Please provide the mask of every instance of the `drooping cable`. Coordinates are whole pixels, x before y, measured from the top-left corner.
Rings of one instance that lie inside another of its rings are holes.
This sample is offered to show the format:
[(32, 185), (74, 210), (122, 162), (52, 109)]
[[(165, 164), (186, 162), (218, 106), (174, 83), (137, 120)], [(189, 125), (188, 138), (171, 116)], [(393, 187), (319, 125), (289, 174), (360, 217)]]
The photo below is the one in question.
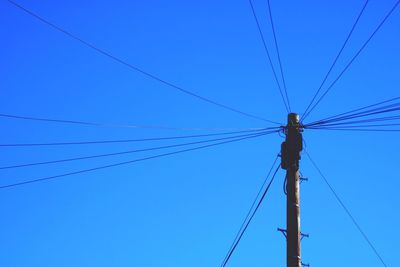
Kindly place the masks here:
[[(327, 119), (307, 124), (305, 124), (305, 126), (309, 126), (324, 125), (338, 122), (349, 121), (353, 121), (353, 119), (370, 117), (374, 115), (380, 115), (382, 114), (395, 112), (400, 110), (400, 103), (396, 103), (398, 104), (394, 104), (381, 107), (367, 110), (360, 112), (355, 113), (340, 117), (338, 117), (331, 119)], [(381, 117), (375, 117), (377, 119)], [(388, 117), (392, 117), (394, 116), (390, 116)]]
[[(225, 267), (229, 261), (232, 255), (237, 247), (243, 236), (248, 227), (256, 213), (265, 197), (268, 192), (271, 185), (274, 180), (277, 173), (280, 168), (280, 166), (278, 166), (275, 171), (270, 181), (264, 191), (261, 197), (258, 201), (257, 204), (253, 210), (251, 208), (251, 213), (247, 216), (243, 223), (241, 228), (238, 233), (233, 243), (230, 248), (221, 265), (221, 267)], [(267, 180), (276, 162), (276, 159), (273, 165), (268, 174), (267, 178)], [(253, 204), (252, 207), (253, 209)]]
[(290, 113), (290, 109), (287, 103), (286, 102), (282, 89), (277, 76), (276, 71), (271, 58), (265, 39), (257, 16), (253, 5), (252, 0), (249, 0), (249, 1), (251, 7), (252, 13), (256, 23), (260, 37), (269, 62), (271, 68), (277, 85), (281, 96), (284, 103), (286, 109), (288, 113)]
[(346, 206), (339, 196), (336, 191), (322, 172), (315, 162), (310, 156), (308, 152), (304, 150), (305, 153), (309, 159), (312, 164), (318, 172), (340, 205), (346, 213), (358, 230), (375, 254), (382, 264), (383, 266), (387, 267), (387, 266), (382, 257), (361, 227), (355, 218), (350, 211)]
[(400, 0), (398, 0), (391, 9), (386, 15), (379, 25), (376, 28), (370, 36), (364, 43), (361, 47), (348, 63), (345, 67), (336, 78), (329, 86), (314, 105), (310, 108), (308, 112), (303, 116), (302, 120), (303, 122), (318, 105), (324, 98), (327, 94), (349, 68), (355, 60), (361, 53), (372, 39), (375, 35), (381, 28), (387, 20), (393, 13), (400, 3)]
[(315, 122), (309, 123), (308, 125), (329, 121), (329, 120), (338, 118), (343, 118), (344, 116), (351, 115), (357, 112), (364, 110), (384, 104), (398, 100), (400, 100), (400, 97), (397, 97), (393, 98), (386, 100), (373, 104), (368, 105), (363, 107), (358, 108), (345, 112), (322, 119)]
[(310, 128), (308, 129), (317, 130), (325, 130), (342, 131), (346, 131), (363, 132), (400, 132), (400, 129), (368, 129), (354, 128), (336, 127), (328, 127), (324, 128), (320, 127), (322, 128)]
[(278, 44), (275, 27), (273, 18), (272, 11), (271, 7), (270, 0), (268, 0), (267, 3), (269, 16), (274, 38), (275, 47), (277, 54), (278, 61), (280, 69), (281, 77), (283, 86), (285, 93), (286, 98), (289, 110), (291, 113), (291, 108), (288, 94), (287, 89), (285, 77), (283, 69), (283, 65), (281, 60), (280, 51)]
[(0, 147), (24, 147), (45, 146), (54, 146), (77, 145), (83, 145), (104, 144), (127, 143), (154, 141), (176, 140), (181, 139), (195, 138), (215, 136), (219, 136), (236, 134), (245, 133), (254, 133), (261, 132), (267, 130), (277, 130), (281, 127), (269, 127), (259, 130), (255, 130), (237, 131), (221, 133), (206, 134), (192, 135), (188, 135), (165, 137), (144, 138), (138, 139), (129, 139), (109, 140), (87, 141), (60, 142), (38, 143), (8, 143), (0, 144)]
[[(396, 121), (400, 121), (400, 116), (389, 116), (385, 117), (382, 117), (370, 119), (358, 120), (354, 120), (342, 122), (324, 124), (320, 125), (310, 126), (311, 127), (327, 127), (336, 126), (355, 127), (353, 128), (362, 127), (377, 127), (392, 126), (396, 126), (400, 124), (396, 123), (376, 124), (371, 124), (369, 123), (376, 122), (381, 122)], [(303, 127), (306, 128), (310, 128), (308, 127)]]
[(223, 128), (217, 127), (213, 128), (191, 127), (173, 127), (158, 125), (149, 125), (127, 124), (116, 124), (104, 123), (81, 121), (75, 120), (55, 119), (49, 118), (21, 116), (17, 115), (7, 114), (0, 114), (0, 117), (14, 119), (15, 119), (46, 122), (53, 123), (72, 124), (89, 126), (93, 126), (111, 128), (119, 128), (142, 129), (153, 129), (168, 130), (191, 131), (222, 131), (253, 130), (262, 129), (260, 128)]
[[(279, 154), (278, 154), (273, 163), (268, 173), (253, 202), (244, 220), (235, 237), (231, 246), (228, 251), (228, 253), (232, 250), (233, 247), (241, 233), (253, 210), (265, 186), (274, 167), (279, 157)], [(223, 262), (225, 262), (227, 258), (227, 256), (230, 254), (227, 254), (224, 259)]]
[[(329, 69), (322, 81), (320, 85), (309, 104), (303, 114), (304, 117), (307, 113), (309, 109), (314, 102), (319, 93), (326, 82), (329, 76), (336, 64), (343, 51), (345, 48), (353, 33), (369, 2), (369, 0), (366, 0), (354, 23), (353, 24), (351, 29), (346, 38), (339, 51)], [(305, 119), (302, 117), (301, 122)]]
[(153, 147), (149, 148), (131, 150), (119, 152), (102, 154), (87, 156), (70, 158), (57, 160), (45, 161), (37, 162), (22, 164), (6, 166), (0, 167), (0, 170), (8, 169), (12, 169), (26, 167), (30, 167), (34, 166), (61, 163), (76, 161), (113, 156), (124, 155), (142, 152), (146, 152), (150, 151), (166, 149), (187, 146), (200, 144), (213, 142), (232, 139), (236, 139), (242, 137), (246, 137), (255, 136), (260, 134), (264, 134), (277, 133), (276, 129), (275, 131), (271, 131), (241, 135), (232, 136), (221, 138), (204, 140), (200, 141), (184, 143), (170, 145)]
[(51, 22), (34, 12), (16, 2), (11, 0), (7, 0), (9, 3), (45, 24), (69, 37), (79, 42), (89, 48), (109, 58), (118, 63), (123, 65), (136, 72), (140, 73), (149, 78), (157, 81), (169, 87), (179, 91), (185, 94), (219, 107), (241, 115), (262, 121), (267, 122), (274, 123), (275, 125), (276, 122), (245, 112), (202, 96), (189, 90), (183, 88), (142, 69), (108, 52), (85, 40), (77, 36), (57, 25)]
[(132, 160), (111, 164), (101, 166), (72, 172), (40, 178), (28, 180), (20, 182), (1, 185), (0, 189), (10, 188), (30, 184), (47, 181), (69, 176), (100, 170), (119, 166), (126, 165), (158, 158), (163, 157), (184, 153), (186, 152), (198, 150), (211, 147), (218, 146), (224, 144), (242, 141), (243, 140), (255, 138), (260, 137), (267, 134), (260, 133), (260, 134), (239, 138), (211, 144), (176, 151), (160, 154), (155, 155)]
[(369, 118), (361, 120), (345, 120), (337, 122), (333, 122), (317, 124), (313, 125), (304, 125), (303, 128), (306, 129), (319, 128), (342, 127), (354, 128), (373, 127), (383, 127), (398, 126), (400, 122), (400, 115), (395, 115), (397, 116), (391, 116), (377, 117)]
[[(370, 119), (354, 121), (354, 120), (337, 123), (330, 123), (312, 126), (304, 126), (304, 129), (329, 130), (337, 130), (360, 131), (367, 131), (395, 132), (400, 131), (400, 116), (388, 116), (386, 117), (382, 117)], [(378, 124), (373, 122), (381, 122)], [(392, 127), (397, 126), (397, 129)]]
[(398, 101), (399, 97), (398, 97), (387, 100), (378, 103), (366, 106), (332, 116), (322, 119), (303, 125), (305, 129), (323, 129), (335, 127), (348, 128), (361, 128), (380, 127), (384, 127), (397, 126), (398, 122), (400, 122), (400, 102)]
[[(393, 120), (393, 117), (388, 117), (386, 118), (381, 118), (373, 120), (364, 120), (368, 123), (362, 123), (362, 121), (359, 121), (359, 123), (354, 122), (336, 123), (328, 124), (324, 125), (310, 126), (304, 127), (304, 129), (363, 129), (367, 130), (378, 129), (394, 130), (399, 128), (392, 128), (395, 126), (400, 126), (400, 116)], [(395, 122), (393, 123), (379, 123), (381, 124), (371, 123), (374, 121), (378, 121), (385, 122), (392, 121), (395, 120)]]

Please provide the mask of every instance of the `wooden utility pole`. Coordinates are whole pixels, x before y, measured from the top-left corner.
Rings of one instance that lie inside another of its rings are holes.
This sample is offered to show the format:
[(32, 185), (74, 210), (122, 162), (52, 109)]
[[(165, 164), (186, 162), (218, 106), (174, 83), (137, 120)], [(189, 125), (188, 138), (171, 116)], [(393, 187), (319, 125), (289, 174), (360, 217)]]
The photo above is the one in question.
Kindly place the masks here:
[(287, 267), (302, 267), (301, 254), (300, 210), (300, 198), (299, 185), (300, 183), (299, 168), (300, 153), (302, 149), (302, 139), (301, 128), (299, 122), (299, 115), (295, 113), (290, 113), (288, 116), (288, 122), (285, 128), (286, 140), (282, 143), (281, 150), (281, 159), (282, 157), (281, 167), (286, 170), (286, 180), (287, 202), (287, 224), (286, 228), (287, 246)]

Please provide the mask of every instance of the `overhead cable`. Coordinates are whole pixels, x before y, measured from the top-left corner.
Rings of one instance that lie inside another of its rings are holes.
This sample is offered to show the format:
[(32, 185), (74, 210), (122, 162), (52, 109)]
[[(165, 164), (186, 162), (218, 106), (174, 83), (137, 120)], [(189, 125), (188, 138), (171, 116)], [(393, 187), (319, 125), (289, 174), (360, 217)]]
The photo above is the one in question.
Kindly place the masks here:
[(373, 109), (368, 110), (361, 112), (355, 113), (341, 117), (339, 117), (332, 119), (328, 119), (307, 124), (304, 124), (308, 126), (315, 125), (320, 125), (337, 122), (344, 121), (352, 120), (358, 118), (363, 118), (370, 117), (373, 115), (381, 115), (381, 114), (394, 112), (400, 110), (400, 103), (396, 104), (395, 104)]
[(109, 58), (118, 63), (123, 65), (136, 72), (140, 73), (149, 78), (157, 81), (169, 87), (179, 91), (185, 94), (219, 107), (241, 115), (262, 121), (277, 124), (276, 122), (245, 112), (202, 96), (189, 90), (183, 88), (142, 69), (108, 52), (85, 40), (77, 36), (57, 25), (53, 23), (34, 12), (16, 2), (11, 0), (6, 0), (10, 3), (16, 7), (21, 10), (45, 24), (69, 37), (79, 42), (89, 48)]
[(227, 259), (227, 257), (232, 249), (238, 238), (243, 230), (243, 229), (256, 205), (257, 201), (258, 201), (261, 194), (266, 184), (275, 165), (279, 157), (279, 155), (277, 155), (267, 175), (258, 192), (246, 216), (234, 239), (232, 244), (228, 251), (228, 252), (223, 261), (224, 263)]
[(395, 101), (400, 99), (400, 97), (396, 97), (394, 98), (393, 98), (386, 100), (373, 104), (372, 104), (358, 108), (345, 112), (335, 115), (319, 120), (315, 122), (309, 123), (307, 124), (313, 124), (321, 122), (326, 121), (340, 117), (345, 117), (343, 116), (353, 114), (359, 111), (364, 110), (369, 108), (374, 107), (391, 102)]
[(269, 16), (274, 38), (275, 47), (277, 54), (278, 61), (280, 69), (281, 77), (286, 98), (289, 110), (291, 113), (291, 108), (288, 94), (287, 89), (285, 77), (283, 69), (283, 65), (281, 60), (280, 51), (278, 44), (274, 23), (271, 6), (270, 1), (271, 0), (268, 0), (267, 3)]
[(268, 134), (278, 132), (276, 131), (270, 131), (266, 132), (255, 133), (242, 135), (231, 136), (222, 138), (204, 140), (200, 141), (185, 143), (154, 147), (148, 148), (131, 150), (119, 152), (102, 154), (87, 156), (70, 158), (57, 160), (45, 161), (37, 162), (22, 164), (6, 166), (0, 167), (0, 170), (8, 169), (12, 169), (26, 167), (30, 167), (34, 166), (51, 164), (60, 163), (83, 160), (121, 155), (131, 154), (135, 153), (152, 151), (157, 150), (166, 149), (192, 145), (206, 143), (219, 141), (232, 139), (236, 139), (242, 137), (258, 136), (260, 134)]
[(303, 115), (302, 120), (302, 121), (306, 119), (310, 114), (318, 105), (324, 98), (337, 82), (349, 68), (355, 60), (361, 53), (372, 39), (375, 35), (381, 28), (387, 20), (393, 13), (400, 3), (400, 0), (398, 0), (391, 9), (386, 15), (370, 36), (364, 43), (361, 47), (357, 52), (347, 64), (337, 77), (329, 86), (314, 105), (311, 107), (307, 113)]
[(358, 230), (364, 239), (368, 244), (382, 264), (383, 266), (387, 267), (387, 266), (382, 257), (370, 240), (366, 234), (362, 229), (360, 225), (350, 211), (346, 206), (337, 193), (326, 177), (322, 172), (320, 168), (319, 168), (306, 150), (304, 150), (305, 153), (309, 159), (312, 164), (318, 172), (340, 205), (346, 213)]
[(354, 128), (336, 127), (312, 127), (308, 129), (319, 130), (326, 130), (341, 131), (345, 131), (364, 132), (400, 132), (400, 129), (369, 129), (363, 128), (365, 129), (359, 128)]
[[(255, 207), (251, 212), (250, 217), (248, 213), (248, 215), (242, 225), (241, 229), (238, 233), (231, 247), (223, 261), (221, 265), (221, 267), (225, 267), (229, 261), (232, 255), (237, 247), (243, 236), (248, 227), (256, 213), (264, 199), (269, 190), (271, 185), (274, 180), (277, 173), (280, 168), (280, 166), (278, 166), (275, 171), (270, 181), (264, 191), (261, 197), (258, 201), (256, 206)], [(273, 168), (274, 167), (272, 167), (269, 173), (268, 172), (267, 180)], [(273, 164), (275, 165), (276, 160)]]
[(258, 130), (263, 128), (259, 128), (261, 127), (255, 128), (234, 128), (232, 127), (228, 128), (216, 127), (212, 128), (196, 127), (172, 127), (160, 125), (150, 125), (128, 124), (116, 124), (104, 123), (92, 122), (73, 120), (55, 119), (39, 117), (33, 117), (23, 116), (8, 114), (0, 114), (0, 117), (14, 119), (26, 120), (48, 122), (53, 123), (76, 124), (78, 125), (93, 126), (112, 128), (119, 128), (142, 129), (153, 129), (168, 130), (191, 131), (228, 131), (251, 130)]
[(303, 121), (309, 109), (314, 102), (319, 93), (326, 82), (329, 76), (336, 64), (338, 60), (346, 46), (352, 35), (356, 27), (366, 8), (370, 0), (366, 0), (354, 23), (353, 24), (351, 29), (346, 38), (339, 51), (330, 67), (322, 81), (320, 85), (309, 104), (303, 114), (301, 121)]
[(180, 139), (195, 138), (215, 136), (219, 136), (236, 134), (245, 133), (254, 133), (261, 132), (267, 130), (277, 130), (281, 127), (268, 127), (258, 130), (254, 130), (238, 131), (219, 133), (207, 134), (191, 135), (187, 135), (164, 137), (141, 138), (137, 139), (127, 139), (109, 140), (87, 141), (56, 142), (40, 143), (6, 143), (0, 144), (0, 147), (24, 147), (45, 146), (55, 146), (78, 145), (83, 145), (104, 144), (127, 143), (154, 141), (176, 140)]
[[(380, 117), (386, 113), (392, 113), (400, 111), (400, 102), (393, 102), (400, 98), (396, 97), (391, 99), (374, 104), (359, 108), (322, 119), (304, 125), (305, 128), (312, 126), (331, 125), (335, 123), (354, 124), (358, 123), (362, 123), (374, 121), (382, 121), (394, 119), (397, 119), (399, 115), (395, 115)], [(363, 120), (353, 120), (357, 118), (366, 118)]]
[(259, 22), (253, 5), (252, 0), (249, 0), (250, 5), (251, 7), (252, 13), (256, 23), (260, 37), (261, 37), (262, 43), (265, 51), (271, 68), (281, 96), (284, 103), (286, 109), (289, 114), (290, 110), (290, 109), (287, 103), (286, 102), (281, 86), (277, 77), (276, 71), (271, 58), (265, 39)]
[(267, 134), (260, 133), (260, 134), (239, 138), (211, 144), (175, 151), (141, 158), (112, 164), (105, 165), (97, 167), (71, 172), (40, 178), (27, 180), (20, 182), (1, 185), (0, 189), (4, 189), (9, 188), (41, 182), (48, 181), (74, 175), (110, 168), (120, 166), (131, 164), (144, 161), (183, 153), (202, 149), (221, 145), (224, 144), (236, 142), (241, 141), (246, 139), (250, 139), (260, 137)]

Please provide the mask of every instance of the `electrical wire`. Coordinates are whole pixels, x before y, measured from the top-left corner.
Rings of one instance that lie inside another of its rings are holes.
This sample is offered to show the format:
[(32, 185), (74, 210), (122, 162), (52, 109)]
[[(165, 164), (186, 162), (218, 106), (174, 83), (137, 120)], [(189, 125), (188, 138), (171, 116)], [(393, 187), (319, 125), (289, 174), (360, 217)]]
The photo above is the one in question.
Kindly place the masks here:
[[(367, 129), (371, 129), (372, 127), (381, 128), (385, 128), (395, 126), (399, 126), (400, 116), (390, 116), (392, 117), (387, 117), (371, 119), (355, 121), (349, 121), (338, 123), (333, 123), (318, 125), (305, 126), (302, 128), (307, 129), (331, 129), (336, 128), (347, 129), (356, 128), (363, 129), (361, 128)], [(377, 124), (373, 122), (382, 122), (379, 124)], [(389, 122), (391, 123), (386, 123)]]
[(349, 217), (360, 233), (373, 251), (374, 253), (380, 261), (385, 267), (387, 267), (387, 266), (382, 257), (370, 240), (357, 221), (350, 211), (346, 206), (339, 196), (336, 191), (333, 187), (329, 182), (326, 177), (319, 168), (306, 150), (304, 150), (305, 153), (309, 159), (312, 164), (318, 172), (323, 179), (324, 181), (331, 191), (340, 205)]
[[(397, 123), (377, 124), (366, 124), (368, 123), (375, 122), (380, 121), (378, 122), (387, 121), (396, 121), (400, 120), (400, 116), (391, 116), (393, 117), (388, 117), (372, 119), (354, 121), (335, 123), (324, 124), (320, 125), (312, 126), (310, 127), (329, 127), (336, 126), (355, 127), (353, 128), (362, 127), (380, 127), (392, 126), (396, 126), (400, 125)], [(305, 126), (304, 126), (304, 128), (309, 128)]]
[[(250, 216), (248, 218), (246, 216), (246, 218), (242, 225), (240, 233), (235, 239), (223, 262), (222, 261), (221, 267), (225, 267), (229, 261), (232, 255), (235, 250), (248, 227), (256, 213), (261, 204), (265, 197), (268, 192), (271, 185), (274, 180), (277, 173), (280, 168), (280, 166), (278, 166), (275, 171), (270, 181), (264, 191), (255, 208), (252, 212)], [(268, 175), (269, 176), (273, 167), (272, 167)], [(247, 222), (246, 221), (247, 218)]]
[[(347, 112), (342, 113), (337, 115), (331, 116), (327, 118), (303, 125), (305, 129), (306, 128), (324, 126), (347, 125), (367, 124), (368, 123), (375, 122), (394, 121), (399, 119), (400, 115), (394, 114), (395, 115), (380, 117), (382, 116), (373, 116), (376, 115), (381, 115), (387, 113), (392, 113), (400, 110), (400, 102), (388, 104), (398, 99), (399, 98), (394, 98), (379, 103), (360, 108)], [(358, 118), (365, 118), (361, 120), (354, 120)]]
[(400, 132), (400, 129), (360, 129), (348, 128), (340, 127), (324, 128), (320, 127), (322, 128), (310, 128), (308, 129), (319, 130), (326, 130), (343, 131), (349, 131), (366, 132)]
[(266, 134), (257, 134), (259, 135), (254, 135), (235, 139), (201, 146), (177, 151), (160, 154), (122, 162), (111, 164), (101, 166), (67, 173), (51, 176), (40, 178), (28, 180), (21, 182), (14, 183), (2, 185), (1, 184), (0, 189), (10, 188), (30, 184), (47, 181), (69, 176), (100, 170), (119, 166), (131, 164), (157, 158), (169, 156), (191, 151), (199, 150), (202, 149), (217, 146), (224, 144), (236, 142), (248, 139), (257, 138)]
[(289, 110), (291, 113), (291, 108), (289, 99), (287, 89), (283, 68), (283, 65), (281, 61), (281, 59), (280, 52), (276, 35), (276, 32), (273, 19), (271, 6), (270, 1), (271, 0), (268, 0), (267, 3), (270, 21), (273, 33), (274, 41), (278, 59), (283, 86), (285, 93), (286, 98)]
[(221, 131), (248, 130), (252, 130), (263, 129), (261, 128), (221, 128), (217, 127), (213, 128), (189, 127), (171, 127), (159, 125), (146, 125), (124, 124), (108, 124), (93, 122), (70, 120), (57, 119), (45, 118), (32, 117), (22, 116), (7, 114), (0, 114), (0, 117), (15, 119), (27, 120), (47, 122), (57, 123), (72, 124), (91, 126), (95, 126), (111, 128), (120, 128), (143, 129), (155, 129), (168, 130), (191, 131)]
[(12, 169), (26, 167), (30, 167), (34, 166), (51, 164), (68, 162), (75, 161), (90, 159), (128, 154), (151, 151), (165, 149), (192, 145), (206, 143), (232, 139), (243, 137), (251, 136), (255, 136), (261, 134), (270, 134), (278, 131), (268, 131), (270, 132), (265, 132), (249, 134), (232, 136), (221, 138), (205, 140), (193, 142), (177, 144), (164, 146), (155, 147), (140, 149), (124, 151), (120, 152), (110, 153), (95, 155), (80, 157), (48, 161), (37, 162), (24, 164), (15, 165), (7, 166), (0, 167), (0, 170), (8, 169)]
[[(382, 117), (370, 117), (373, 115), (380, 115), (385, 113), (389, 113), (395, 111), (400, 111), (400, 107), (395, 109), (390, 109), (382, 110), (375, 112), (364, 113), (364, 114), (345, 117), (330, 120), (315, 122), (317, 123), (312, 123), (304, 125), (303, 126), (304, 128), (313, 127), (325, 126), (334, 125), (339, 125), (358, 124), (362, 124), (380, 121), (378, 122), (390, 121), (394, 121), (399, 119), (400, 117), (399, 115), (386, 116)], [(365, 118), (367, 119), (357, 120), (353, 120), (358, 118)]]
[(400, 0), (398, 0), (377, 27), (370, 36), (364, 43), (361, 47), (340, 73), (337, 77), (330, 85), (315, 104), (309, 110), (303, 117), (302, 121), (305, 120), (316, 107), (324, 98), (337, 82), (349, 68), (355, 60), (361, 53), (365, 48), (371, 40), (380, 29), (395, 10), (398, 6), (400, 4)]
[[(342, 125), (347, 126), (365, 126), (374, 125), (376, 124), (371, 124), (369, 123), (378, 122), (392, 122), (399, 121), (400, 119), (400, 115), (395, 115), (397, 116), (389, 116), (381, 117), (369, 118), (360, 120), (348, 119), (339, 120), (331, 122), (323, 122), (307, 125), (303, 125), (303, 128), (318, 127), (323, 127), (338, 126)], [(383, 124), (379, 126), (388, 125), (392, 125), (390, 124)], [(367, 116), (359, 116), (362, 117), (369, 117), (369, 115), (365, 115)]]
[[(265, 186), (274, 167), (279, 157), (279, 154), (278, 154), (273, 163), (267, 175), (258, 192), (242, 224), (238, 231), (232, 244), (228, 251), (228, 252), (231, 251), (234, 245), (243, 229), (255, 206), (257, 202), (257, 201), (262, 193), (263, 189)], [(224, 259), (223, 261), (224, 263), (227, 259), (228, 254), (227, 254)]]
[[(366, 8), (370, 0), (366, 0), (353, 25), (345, 40), (340, 49), (329, 69), (322, 81), (320, 85), (309, 104), (306, 109), (303, 113), (304, 117), (306, 115), (309, 109), (313, 103), (320, 92), (322, 88), (326, 82), (329, 76), (336, 64), (338, 60), (346, 46), (352, 35), (356, 27)], [(303, 121), (305, 117), (301, 118), (301, 122)]]
[[(349, 125), (345, 125), (352, 123), (350, 122), (346, 123), (342, 123), (330, 124), (319, 126), (315, 126), (310, 128), (333, 128), (337, 127), (350, 128), (362, 128), (379, 127), (385, 127), (396, 126), (400, 126), (400, 123), (393, 123), (377, 124), (373, 124)], [(398, 120), (400, 119), (395, 119)], [(306, 129), (308, 129), (307, 127)]]
[(357, 118), (368, 117), (372, 115), (374, 115), (392, 112), (400, 110), (400, 103), (389, 105), (383, 107), (377, 108), (372, 109), (361, 112), (355, 113), (348, 115), (332, 119), (328, 119), (308, 124), (305, 125), (307, 126), (316, 125), (320, 125), (335, 122), (344, 121)]
[(266, 130), (277, 130), (281, 127), (269, 127), (259, 130), (253, 130), (237, 131), (221, 133), (206, 134), (194, 135), (188, 135), (165, 137), (144, 138), (140, 139), (128, 139), (110, 140), (88, 141), (59, 142), (43, 143), (10, 143), (0, 144), (0, 147), (22, 147), (43, 146), (54, 146), (77, 145), (83, 145), (104, 144), (127, 143), (135, 142), (156, 141), (160, 141), (181, 139), (194, 138), (215, 136), (219, 136), (235, 134), (256, 132), (260, 132)]
[(185, 94), (219, 107), (244, 116), (266, 122), (277, 124), (276, 122), (248, 113), (215, 101), (183, 88), (159, 77), (138, 67), (133, 65), (122, 59), (112, 54), (77, 36), (55, 24), (49, 21), (37, 14), (16, 2), (11, 0), (7, 0), (9, 3), (45, 24), (69, 37), (79, 42), (89, 48), (97, 52), (102, 55), (107, 57), (118, 63), (123, 65), (136, 72), (140, 73), (149, 78), (157, 81), (169, 87), (179, 91)]
[(400, 97), (396, 97), (394, 98), (393, 98), (386, 100), (373, 104), (369, 105), (359, 108), (351, 110), (346, 112), (331, 116), (321, 120), (319, 120), (315, 122), (310, 123), (307, 125), (315, 124), (321, 122), (328, 121), (339, 117), (343, 117), (346, 115), (352, 114), (357, 112), (363, 110), (373, 107), (374, 107), (391, 102), (395, 101), (400, 99)]
[(253, 5), (252, 0), (249, 0), (253, 16), (255, 20), (263, 45), (265, 51), (271, 68), (276, 82), (281, 96), (284, 103), (286, 109), (288, 113), (290, 113), (290, 109), (288, 105), (285, 100), (284, 94), (283, 94), (281, 86), (278, 80), (275, 68), (272, 62), (272, 60), (262, 31)]

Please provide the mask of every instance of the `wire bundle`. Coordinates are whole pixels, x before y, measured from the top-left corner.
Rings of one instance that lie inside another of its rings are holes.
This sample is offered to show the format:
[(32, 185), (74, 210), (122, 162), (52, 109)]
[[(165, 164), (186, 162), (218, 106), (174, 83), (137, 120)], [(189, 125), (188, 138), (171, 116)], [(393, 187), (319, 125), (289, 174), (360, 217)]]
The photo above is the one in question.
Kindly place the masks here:
[(128, 155), (141, 152), (145, 152), (175, 148), (180, 147), (189, 147), (189, 148), (158, 154), (148, 156), (96, 167), (61, 174), (52, 176), (26, 180), (16, 183), (1, 185), (0, 189), (44, 181), (51, 180), (58, 178), (109, 168), (138, 162), (182, 153), (221, 145), (229, 143), (237, 142), (248, 139), (255, 138), (274, 133), (276, 133), (280, 130), (279, 127), (273, 127), (260, 130), (245, 131), (245, 133), (238, 135), (237, 132), (230, 132), (215, 134), (168, 137), (167, 137), (125, 140), (111, 140), (101, 141), (79, 142), (64, 142), (52, 143), (30, 144), (0, 144), (0, 146), (31, 146), (54, 145), (82, 145), (103, 144), (119, 142), (139, 142), (159, 140), (176, 140), (184, 138), (196, 138), (208, 136), (223, 135), (229, 135), (224, 137), (168, 145), (123, 151), (93, 155), (47, 161), (25, 163), (8, 166), (1, 166), (0, 170), (11, 169), (61, 163), (107, 157), (122, 155)]
[(320, 120), (302, 126), (306, 129), (331, 130), (371, 131), (394, 132), (400, 131), (400, 108), (400, 97), (396, 97), (391, 99), (342, 113)]
[(348, 62), (339, 74), (330, 84), (326, 89), (322, 91), (322, 95), (317, 99), (317, 97), (321, 91), (338, 60), (344, 50), (352, 35), (370, 0), (366, 0), (360, 12), (349, 33), (331, 66), (325, 76), (323, 80), (311, 101), (304, 112), (302, 118), (301, 122), (303, 122), (310, 114), (320, 103), (324, 98), (328, 94), (343, 75), (350, 67), (358, 57), (364, 50), (373, 38), (378, 32), (400, 4), (400, 0), (396, 1), (392, 7), (389, 11), (384, 17), (374, 30), (355, 54)]
[[(221, 262), (221, 267), (225, 267), (228, 263), (233, 253), (237, 247), (251, 222), (253, 218), (257, 212), (269, 190), (270, 187), (274, 180), (277, 173), (280, 168), (279, 164), (273, 174), (270, 180), (269, 179), (273, 170), (276, 165), (279, 156), (277, 156), (271, 167), (269, 171), (250, 208), (248, 212), (229, 249), (222, 263)], [(269, 181), (268, 186), (267, 183), (268, 179)]]

